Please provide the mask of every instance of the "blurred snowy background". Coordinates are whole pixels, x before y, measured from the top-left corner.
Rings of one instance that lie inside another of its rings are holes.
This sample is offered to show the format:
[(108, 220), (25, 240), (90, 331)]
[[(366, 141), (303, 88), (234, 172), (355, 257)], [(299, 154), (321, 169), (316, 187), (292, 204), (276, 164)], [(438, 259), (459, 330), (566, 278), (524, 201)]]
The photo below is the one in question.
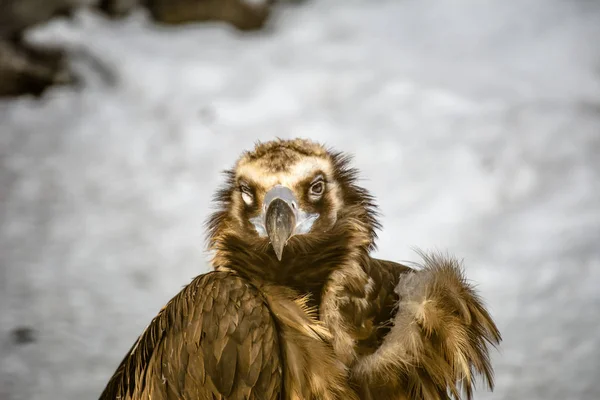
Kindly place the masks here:
[[(95, 399), (133, 342), (161, 306), (195, 276), (207, 271), (203, 223), (210, 212), (210, 198), (221, 181), (220, 171), (231, 166), (240, 152), (259, 140), (305, 136), (354, 154), (365, 185), (376, 195), (384, 216), (378, 255), (398, 261), (418, 261), (413, 248), (446, 250), (464, 259), (468, 277), (477, 283), (505, 338), (499, 351), (493, 353), (497, 382), (496, 392), (478, 391), (476, 399), (600, 399), (600, 72), (600, 2), (579, 0), (313, 0), (297, 6), (278, 5), (265, 30), (244, 34), (217, 22), (169, 28), (152, 23), (142, 11), (115, 22), (91, 11), (78, 12), (73, 20), (56, 19), (28, 33), (37, 42), (65, 46), (74, 56), (69, 61), (84, 80), (80, 87), (53, 87), (39, 99), (24, 97), (0, 102), (0, 400)], [(83, 50), (101, 61), (102, 69), (76, 55)]]

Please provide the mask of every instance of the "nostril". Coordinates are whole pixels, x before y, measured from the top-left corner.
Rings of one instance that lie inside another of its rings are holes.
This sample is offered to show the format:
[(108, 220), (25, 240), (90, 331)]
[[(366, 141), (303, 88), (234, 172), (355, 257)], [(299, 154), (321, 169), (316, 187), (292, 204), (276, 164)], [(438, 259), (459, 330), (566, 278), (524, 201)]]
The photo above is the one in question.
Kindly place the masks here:
[(297, 209), (297, 204), (294, 200), (292, 203), (292, 207), (293, 209)]

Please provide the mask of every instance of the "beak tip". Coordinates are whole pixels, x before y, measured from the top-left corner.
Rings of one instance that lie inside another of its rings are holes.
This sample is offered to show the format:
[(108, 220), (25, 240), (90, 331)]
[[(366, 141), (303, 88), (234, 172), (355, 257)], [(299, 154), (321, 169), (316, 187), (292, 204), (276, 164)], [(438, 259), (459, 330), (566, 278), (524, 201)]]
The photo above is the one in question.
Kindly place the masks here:
[(285, 243), (272, 243), (272, 247), (279, 262), (280, 261), (282, 260), (283, 252), (285, 245)]

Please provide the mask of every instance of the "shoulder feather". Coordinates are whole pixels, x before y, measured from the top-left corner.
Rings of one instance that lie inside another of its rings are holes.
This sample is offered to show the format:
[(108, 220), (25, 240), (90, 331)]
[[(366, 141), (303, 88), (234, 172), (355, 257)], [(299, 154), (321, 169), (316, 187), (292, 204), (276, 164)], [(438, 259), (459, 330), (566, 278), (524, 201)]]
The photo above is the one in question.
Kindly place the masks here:
[(488, 383), (489, 388), (493, 390), (493, 373), (489, 356), (489, 347), (498, 345), (502, 338), (494, 322), (474, 288), (466, 280), (459, 262), (452, 258), (438, 255), (425, 255), (422, 269), (402, 274), (395, 291), (399, 298), (393, 319), (393, 325), (376, 352), (361, 359), (353, 369), (354, 377), (366, 387), (372, 388), (370, 396), (381, 398), (405, 398), (419, 400), (445, 400), (453, 397), (460, 399), (463, 393), (468, 400), (472, 398), (475, 374), (481, 374)]

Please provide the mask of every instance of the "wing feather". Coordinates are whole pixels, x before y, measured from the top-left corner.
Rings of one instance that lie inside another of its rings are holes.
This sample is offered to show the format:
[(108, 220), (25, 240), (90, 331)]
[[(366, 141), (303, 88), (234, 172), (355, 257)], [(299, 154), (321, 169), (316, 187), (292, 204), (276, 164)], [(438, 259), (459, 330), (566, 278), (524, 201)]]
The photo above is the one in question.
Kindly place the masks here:
[(99, 400), (178, 399), (277, 399), (282, 386), (282, 369), (276, 327), (266, 302), (257, 289), (235, 274), (224, 272), (212, 272), (196, 278), (166, 305), (152, 321), (122, 361), (101, 395)]

